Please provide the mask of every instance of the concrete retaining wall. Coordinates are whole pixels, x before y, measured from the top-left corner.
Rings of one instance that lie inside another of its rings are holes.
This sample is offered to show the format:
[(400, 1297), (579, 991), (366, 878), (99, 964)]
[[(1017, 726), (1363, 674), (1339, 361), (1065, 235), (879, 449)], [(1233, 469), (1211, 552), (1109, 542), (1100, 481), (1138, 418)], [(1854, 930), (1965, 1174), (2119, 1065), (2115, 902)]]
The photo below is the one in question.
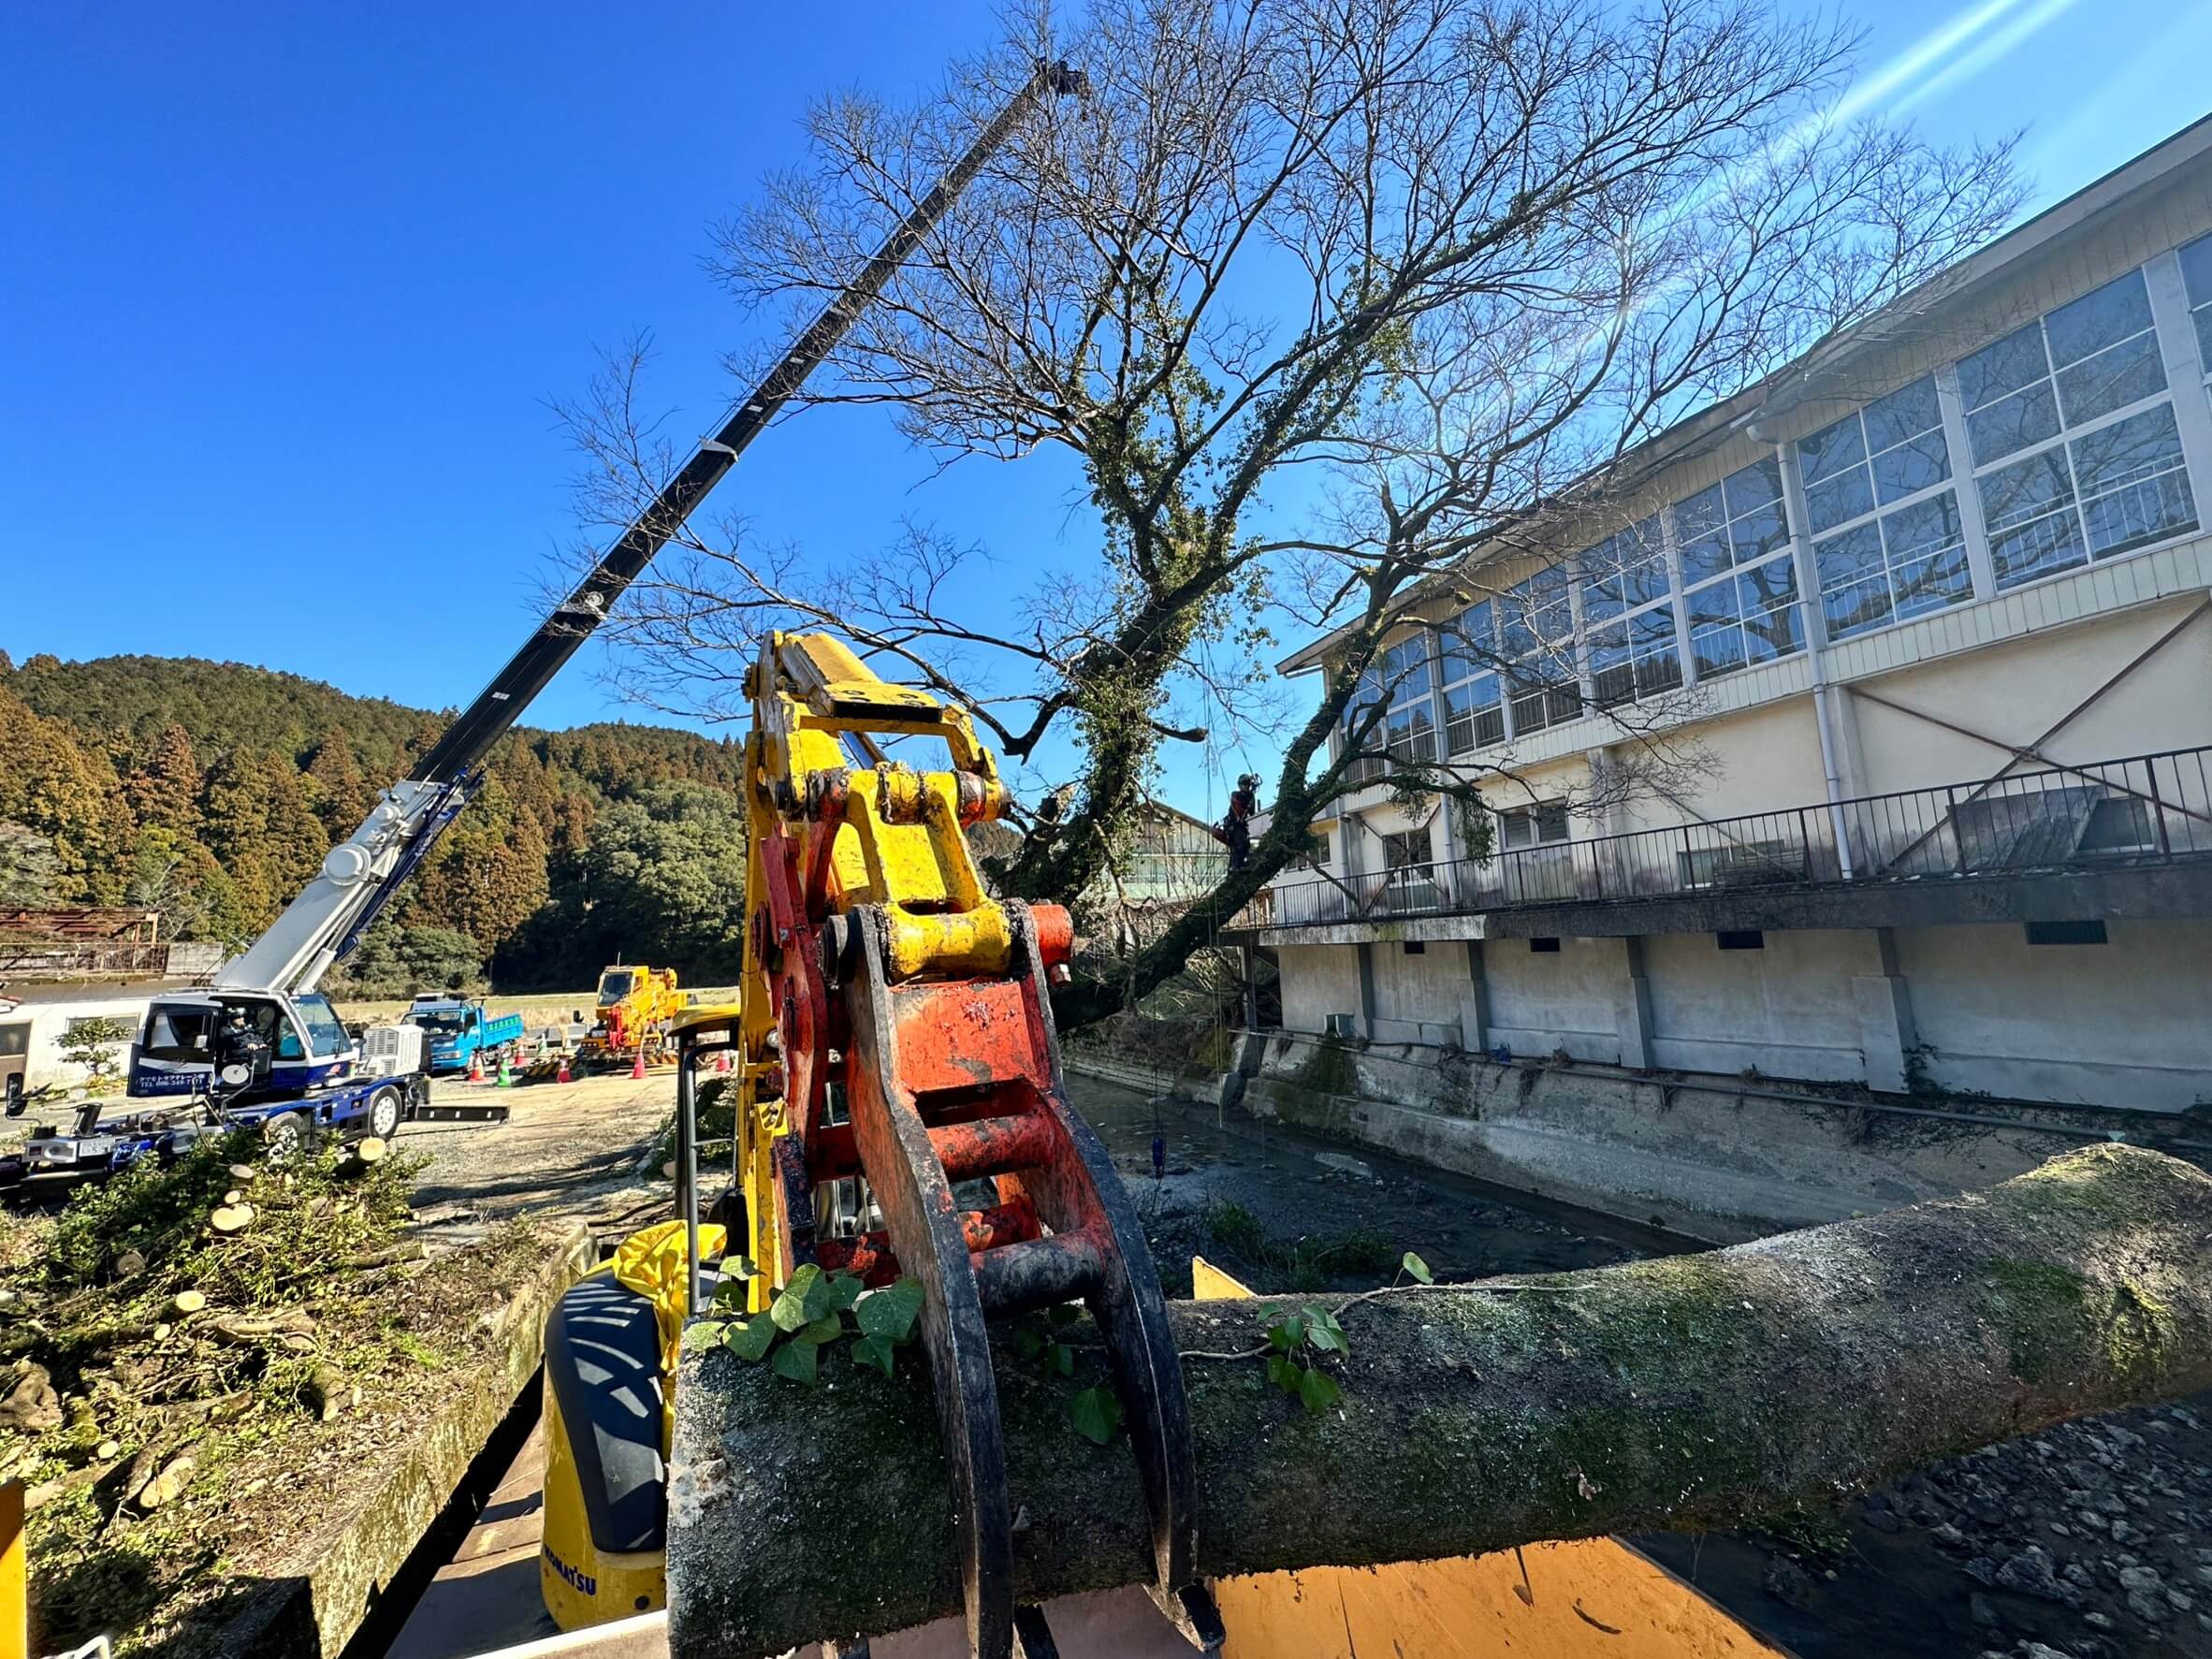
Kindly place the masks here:
[[(1488, 1181), (1723, 1244), (1988, 1186), (2115, 1128), (2111, 1114), (2004, 1103), (1825, 1099), (1718, 1076), (1637, 1077), (1612, 1067), (1489, 1061), (1448, 1047), (1329, 1041), (1280, 1031), (1251, 1041), (1250, 1075), (1229, 1090), (1244, 1112)], [(1070, 1044), (1068, 1070), (1157, 1093), (1177, 1087), (1168, 1075)], [(1229, 1080), (1184, 1078), (1181, 1093), (1212, 1103)]]

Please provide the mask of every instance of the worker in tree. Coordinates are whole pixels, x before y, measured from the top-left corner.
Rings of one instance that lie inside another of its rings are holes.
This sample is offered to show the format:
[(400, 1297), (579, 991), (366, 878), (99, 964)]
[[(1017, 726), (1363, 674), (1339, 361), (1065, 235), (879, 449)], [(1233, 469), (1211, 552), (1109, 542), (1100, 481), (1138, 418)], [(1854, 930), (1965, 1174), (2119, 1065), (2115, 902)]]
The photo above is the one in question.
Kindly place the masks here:
[(1241, 868), (1248, 860), (1251, 843), (1250, 821), (1259, 811), (1258, 791), (1259, 780), (1258, 774), (1240, 775), (1236, 789), (1230, 798), (1228, 812), (1217, 833), (1229, 849), (1230, 869)]

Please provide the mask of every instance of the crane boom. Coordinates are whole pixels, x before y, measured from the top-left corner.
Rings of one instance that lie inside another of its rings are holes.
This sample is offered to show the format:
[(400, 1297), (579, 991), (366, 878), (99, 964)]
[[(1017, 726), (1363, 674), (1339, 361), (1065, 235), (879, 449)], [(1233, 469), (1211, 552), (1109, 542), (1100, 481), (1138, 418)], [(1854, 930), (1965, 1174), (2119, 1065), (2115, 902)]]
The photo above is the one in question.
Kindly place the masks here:
[(1040, 97), (1084, 92), (1084, 77), (1065, 64), (1041, 64), (929, 194), (909, 212), (851, 284), (823, 308), (788, 351), (677, 472), (404, 779), (386, 791), (351, 838), (331, 850), (315, 877), (269, 929), (214, 977), (219, 988), (306, 992), (352, 947), (473, 793), (489, 751), (575, 651), (605, 619), (617, 601), (851, 327)]

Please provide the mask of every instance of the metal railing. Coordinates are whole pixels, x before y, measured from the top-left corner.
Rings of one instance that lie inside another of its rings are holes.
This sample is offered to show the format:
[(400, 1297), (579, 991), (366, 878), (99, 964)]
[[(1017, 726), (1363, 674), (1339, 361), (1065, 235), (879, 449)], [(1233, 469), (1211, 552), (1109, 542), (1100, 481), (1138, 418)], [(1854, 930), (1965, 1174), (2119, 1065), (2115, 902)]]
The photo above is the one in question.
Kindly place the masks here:
[(1899, 882), (2156, 864), (2212, 854), (2212, 746), (2079, 765), (2058, 765), (1986, 779), (1494, 852), (1490, 858), (1438, 862), (1349, 877), (1322, 874), (1282, 881), (1255, 897), (1232, 926), (1284, 926), (1762, 889)]

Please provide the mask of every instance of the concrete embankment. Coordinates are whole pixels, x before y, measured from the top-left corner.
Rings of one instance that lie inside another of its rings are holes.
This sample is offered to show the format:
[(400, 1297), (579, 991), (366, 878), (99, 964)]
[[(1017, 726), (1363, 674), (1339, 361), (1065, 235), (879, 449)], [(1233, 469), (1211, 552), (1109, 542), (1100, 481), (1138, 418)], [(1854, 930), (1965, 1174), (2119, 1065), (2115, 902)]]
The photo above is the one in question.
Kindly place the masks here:
[(1373, 1043), (1276, 1032), (1235, 1037), (1225, 1071), (1171, 1067), (1124, 1049), (1070, 1041), (1064, 1059), (1070, 1070), (1125, 1085), (1214, 1103), (1488, 1182), (1714, 1242), (1730, 1242), (1988, 1186), (2088, 1140), (2141, 1138), (2186, 1156), (2205, 1150), (2173, 1139), (2175, 1120), (1968, 1099), (1816, 1094), (1763, 1078), (1637, 1072), (1583, 1062), (1492, 1059), (1445, 1046)]

